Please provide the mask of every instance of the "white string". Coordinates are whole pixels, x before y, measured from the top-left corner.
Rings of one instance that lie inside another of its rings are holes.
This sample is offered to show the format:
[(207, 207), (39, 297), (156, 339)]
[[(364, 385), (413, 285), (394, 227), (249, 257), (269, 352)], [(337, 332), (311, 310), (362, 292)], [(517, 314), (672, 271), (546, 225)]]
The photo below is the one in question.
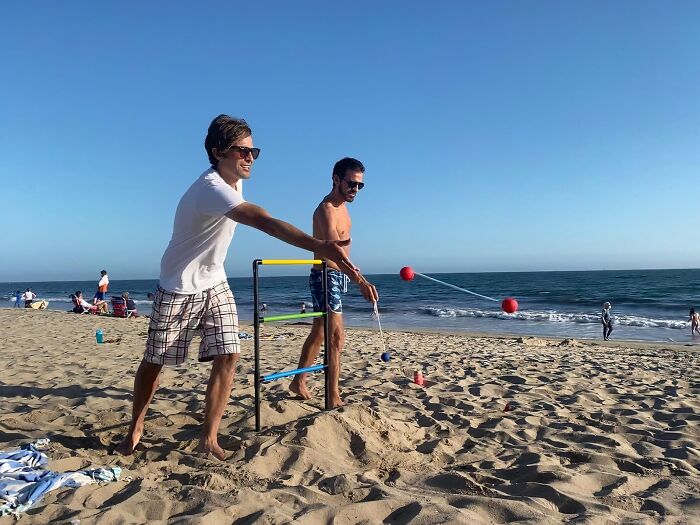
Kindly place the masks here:
[(385, 346), (383, 333), (381, 325), (380, 316), (378, 309), (378, 305), (377, 302), (373, 302), (374, 314), (376, 318), (379, 328), (382, 346), (383, 352), (386, 352), (386, 348)]
[(438, 283), (460, 291), (468, 293), (481, 298), (496, 302), (499, 302), (496, 299), (483, 295), (473, 292), (467, 289), (461, 288), (451, 284), (430, 277), (418, 272), (414, 272), (415, 274)]

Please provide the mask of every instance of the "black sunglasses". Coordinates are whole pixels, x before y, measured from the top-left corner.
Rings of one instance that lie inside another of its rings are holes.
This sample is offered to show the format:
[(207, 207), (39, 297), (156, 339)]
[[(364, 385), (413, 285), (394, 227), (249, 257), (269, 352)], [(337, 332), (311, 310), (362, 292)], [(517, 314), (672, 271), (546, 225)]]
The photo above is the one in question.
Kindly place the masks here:
[(355, 189), (356, 187), (358, 191), (363, 189), (365, 185), (363, 182), (354, 181), (350, 181), (346, 180), (347, 186), (351, 189)]
[(250, 154), (254, 160), (257, 159), (260, 153), (260, 148), (253, 148), (236, 146), (232, 146), (228, 149), (231, 150), (238, 151), (242, 157), (246, 158)]

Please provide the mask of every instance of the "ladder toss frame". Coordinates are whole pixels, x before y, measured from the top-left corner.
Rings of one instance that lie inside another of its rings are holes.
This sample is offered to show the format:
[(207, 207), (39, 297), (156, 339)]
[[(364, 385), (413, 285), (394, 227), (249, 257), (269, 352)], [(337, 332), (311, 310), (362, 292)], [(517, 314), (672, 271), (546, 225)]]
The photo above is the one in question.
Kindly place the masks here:
[[(315, 259), (311, 260), (291, 259), (254, 259), (253, 264), (254, 325), (254, 375), (255, 397), (255, 431), (261, 431), (261, 415), (260, 411), (261, 397), (261, 383), (267, 382), (297, 374), (324, 370), (324, 406), (327, 411), (330, 406), (330, 397), (328, 366), (329, 330), (328, 273), (328, 261)], [(323, 364), (265, 375), (261, 375), (259, 359), (260, 351), (260, 325), (266, 322), (284, 321), (294, 319), (324, 317), (324, 341)], [(304, 265), (306, 264), (321, 264), (323, 275), (323, 295), (325, 299), (325, 311), (301, 314), (294, 314), (266, 317), (260, 315), (259, 304), (259, 266), (264, 265)]]

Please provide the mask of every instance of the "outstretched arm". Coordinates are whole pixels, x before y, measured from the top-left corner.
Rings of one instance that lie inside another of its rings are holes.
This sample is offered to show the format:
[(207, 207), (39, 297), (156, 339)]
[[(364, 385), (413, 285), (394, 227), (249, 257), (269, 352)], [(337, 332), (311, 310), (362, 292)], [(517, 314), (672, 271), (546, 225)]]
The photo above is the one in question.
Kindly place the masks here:
[(280, 220), (273, 217), (262, 207), (247, 202), (239, 205), (225, 215), (237, 222), (254, 228), (296, 247), (317, 253), (335, 262), (346, 273), (353, 279), (358, 279), (359, 272), (346, 255), (342, 248), (350, 243), (350, 239), (324, 241), (313, 238), (289, 223)]

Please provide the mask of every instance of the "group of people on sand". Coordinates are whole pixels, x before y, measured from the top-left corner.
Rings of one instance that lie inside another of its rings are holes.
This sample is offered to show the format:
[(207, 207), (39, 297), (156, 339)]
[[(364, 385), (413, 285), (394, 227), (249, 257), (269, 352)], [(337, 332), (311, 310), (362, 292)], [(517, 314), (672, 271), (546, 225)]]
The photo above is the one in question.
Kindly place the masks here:
[(31, 288), (27, 288), (25, 292), (18, 290), (11, 295), (11, 300), (14, 301), (14, 308), (21, 308), (22, 306), (27, 309), (35, 309), (39, 310), (48, 308), (49, 301), (37, 299), (37, 295)]
[[(84, 298), (81, 290), (76, 291), (69, 296), (75, 307), (71, 310), (75, 313), (80, 313), (109, 314), (109, 306), (106, 297), (109, 286), (109, 277), (106, 270), (102, 270), (100, 279), (97, 285), (97, 290), (90, 303)], [(119, 303), (124, 312), (131, 312), (131, 316), (137, 316), (136, 305), (134, 301), (130, 298), (128, 292), (123, 292)], [(115, 302), (113, 297), (113, 309)], [(124, 313), (123, 317), (128, 316)]]
[(109, 285), (109, 277), (106, 270), (102, 270), (100, 274), (100, 279), (97, 285), (97, 289), (92, 299), (92, 303), (84, 299), (81, 289), (77, 291), (69, 296), (74, 305), (73, 312), (78, 313), (91, 312), (89, 313), (106, 314), (110, 313), (106, 297)]
[[(231, 391), (240, 351), (236, 305), (224, 269), (225, 257), (238, 223), (253, 227), (286, 243), (313, 253), (315, 258), (328, 260), (328, 296), (330, 337), (328, 369), (331, 407), (343, 405), (339, 389), (340, 364), (344, 338), (341, 295), (347, 290), (348, 279), (356, 283), (367, 302), (376, 303), (379, 297), (376, 289), (349, 259), (351, 222), (346, 203), (352, 203), (364, 186), (365, 167), (359, 160), (347, 157), (336, 162), (331, 173), (331, 189), (313, 212), (313, 236), (309, 235), (292, 225), (273, 217), (263, 208), (245, 200), (243, 196), (243, 184), (250, 179), (253, 166), (261, 151), (254, 145), (251, 129), (245, 120), (220, 114), (210, 124), (203, 144), (210, 166), (187, 189), (177, 206), (171, 240), (162, 257), (159, 284), (154, 298), (144, 355), (135, 377), (131, 426), (116, 450), (123, 454), (132, 454), (142, 437), (148, 407), (158, 386), (160, 373), (164, 365), (179, 365), (185, 361), (192, 338), (197, 333), (202, 336), (198, 353), (199, 361), (213, 362), (205, 398), (204, 420), (198, 450), (224, 460), (225, 453), (218, 443), (218, 431)], [(299, 368), (308, 367), (316, 360), (323, 342), (323, 319), (316, 317), (301, 351)], [(323, 293), (323, 273), (321, 265), (312, 267), (309, 277), (310, 293), (314, 311), (326, 311), (326, 298)], [(309, 400), (312, 396), (304, 374), (298, 374), (289, 386), (293, 395)]]
[(72, 311), (75, 313), (82, 313), (86, 312), (104, 314), (110, 313), (106, 299), (106, 295), (109, 285), (109, 278), (106, 270), (102, 270), (100, 279), (97, 285), (97, 290), (91, 301), (93, 302), (88, 302), (84, 297), (82, 291), (78, 290), (69, 296), (73, 303), (74, 307)]
[(24, 306), (24, 308), (32, 308), (32, 305), (37, 296), (31, 289), (32, 288), (27, 288), (25, 292), (21, 292), (20, 290), (17, 290), (14, 295), (14, 299), (15, 303), (14, 307), (17, 308)]

